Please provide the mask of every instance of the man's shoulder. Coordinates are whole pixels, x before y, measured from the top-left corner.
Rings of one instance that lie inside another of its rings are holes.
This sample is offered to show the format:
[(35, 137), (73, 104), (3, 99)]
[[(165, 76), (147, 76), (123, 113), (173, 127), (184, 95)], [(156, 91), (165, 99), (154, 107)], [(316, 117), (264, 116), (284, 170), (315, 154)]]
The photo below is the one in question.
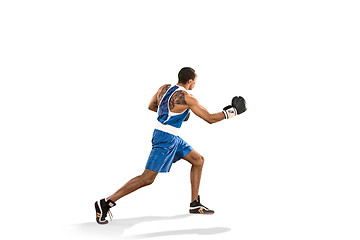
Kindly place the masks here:
[(169, 88), (170, 88), (171, 84), (165, 84), (161, 86), (158, 91), (158, 99), (160, 102), (160, 100), (164, 95)]
[(185, 96), (185, 100), (186, 102), (189, 106), (195, 104), (199, 103), (198, 102), (198, 100), (191, 94), (186, 92)]
[(168, 90), (171, 86), (171, 84), (166, 84), (162, 85), (159, 89), (160, 91), (165, 89)]
[(188, 93), (186, 91), (180, 90), (178, 91), (176, 91), (173, 96), (172, 99), (175, 103), (182, 105), (186, 105), (186, 101), (185, 98)]

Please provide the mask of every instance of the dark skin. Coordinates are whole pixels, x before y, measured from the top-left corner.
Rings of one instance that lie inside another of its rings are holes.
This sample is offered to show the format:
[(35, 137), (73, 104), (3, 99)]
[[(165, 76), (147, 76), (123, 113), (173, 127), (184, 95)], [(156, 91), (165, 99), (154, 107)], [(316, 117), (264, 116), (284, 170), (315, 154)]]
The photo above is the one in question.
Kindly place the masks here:
[[(225, 115), (221, 112), (210, 114), (205, 107), (199, 104), (198, 100), (190, 94), (184, 91), (176, 91), (170, 99), (169, 103), (170, 111), (176, 113), (181, 113), (190, 108), (193, 113), (207, 122), (211, 124), (225, 119)], [(130, 180), (123, 186), (108, 198), (109, 199), (115, 202), (119, 199), (128, 194), (139, 189), (140, 188), (149, 185), (153, 183), (158, 173), (145, 168), (145, 171), (140, 175)], [(191, 202), (197, 199), (199, 193), (199, 189), (204, 159), (197, 151), (193, 149), (183, 158), (192, 165), (190, 174), (191, 190)], [(158, 106), (162, 98), (171, 85), (166, 83), (165, 85), (161, 86), (151, 99), (148, 109), (157, 113)], [(187, 90), (191, 90), (195, 87), (197, 76), (196, 74), (195, 79), (191, 79), (185, 84), (178, 83), (177, 85), (184, 87)]]

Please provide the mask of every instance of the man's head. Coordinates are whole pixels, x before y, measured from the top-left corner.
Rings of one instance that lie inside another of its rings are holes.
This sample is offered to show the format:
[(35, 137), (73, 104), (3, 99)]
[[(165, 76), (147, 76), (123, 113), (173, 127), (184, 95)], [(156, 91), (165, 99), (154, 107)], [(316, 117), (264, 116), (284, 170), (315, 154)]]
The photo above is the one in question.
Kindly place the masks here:
[(195, 70), (189, 67), (185, 67), (181, 69), (178, 74), (178, 83), (184, 86), (188, 87), (188, 90), (192, 90), (195, 86), (197, 75), (195, 72)]

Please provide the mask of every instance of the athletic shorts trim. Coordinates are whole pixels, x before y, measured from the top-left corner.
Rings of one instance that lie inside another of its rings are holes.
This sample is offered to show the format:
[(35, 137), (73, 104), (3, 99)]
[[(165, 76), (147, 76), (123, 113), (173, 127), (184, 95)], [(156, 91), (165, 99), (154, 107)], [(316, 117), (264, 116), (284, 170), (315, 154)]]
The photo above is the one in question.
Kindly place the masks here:
[(169, 133), (161, 131), (162, 130), (155, 129), (153, 134), (152, 143), (152, 148), (146, 165), (146, 169), (157, 172), (169, 172), (172, 164), (176, 162), (188, 154), (193, 148), (185, 141), (181, 137), (173, 135)]

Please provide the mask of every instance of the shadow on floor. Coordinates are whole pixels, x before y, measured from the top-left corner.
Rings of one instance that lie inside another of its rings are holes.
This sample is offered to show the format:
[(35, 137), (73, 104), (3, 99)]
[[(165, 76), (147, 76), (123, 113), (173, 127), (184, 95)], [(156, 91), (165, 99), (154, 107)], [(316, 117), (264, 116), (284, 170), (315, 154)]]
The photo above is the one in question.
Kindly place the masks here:
[[(95, 222), (91, 222), (71, 225), (70, 228), (70, 232), (77, 234), (86, 235), (90, 235), (96, 237), (107, 237), (111, 238), (113, 237), (117, 238), (122, 237), (125, 231), (130, 228), (137, 224), (155, 221), (177, 220), (178, 219), (187, 218), (191, 216), (190, 214), (182, 214), (184, 215), (166, 216), (149, 216), (132, 218), (122, 219), (117, 219), (113, 221), (106, 225), (100, 225)], [(125, 237), (125, 239), (138, 239), (158, 237), (167, 236), (196, 234), (201, 235), (207, 235), (218, 234), (226, 232), (231, 230), (230, 228), (220, 227), (215, 227), (211, 228), (199, 228), (179, 230), (157, 232), (132, 236)]]
[(193, 234), (198, 235), (209, 235), (218, 234), (230, 231), (231, 230), (230, 228), (220, 227), (215, 227), (211, 228), (204, 228), (186, 229), (180, 230), (166, 231), (143, 234), (132, 236), (130, 236), (123, 239), (141, 239), (146, 238), (161, 237), (179, 235), (189, 235)]

